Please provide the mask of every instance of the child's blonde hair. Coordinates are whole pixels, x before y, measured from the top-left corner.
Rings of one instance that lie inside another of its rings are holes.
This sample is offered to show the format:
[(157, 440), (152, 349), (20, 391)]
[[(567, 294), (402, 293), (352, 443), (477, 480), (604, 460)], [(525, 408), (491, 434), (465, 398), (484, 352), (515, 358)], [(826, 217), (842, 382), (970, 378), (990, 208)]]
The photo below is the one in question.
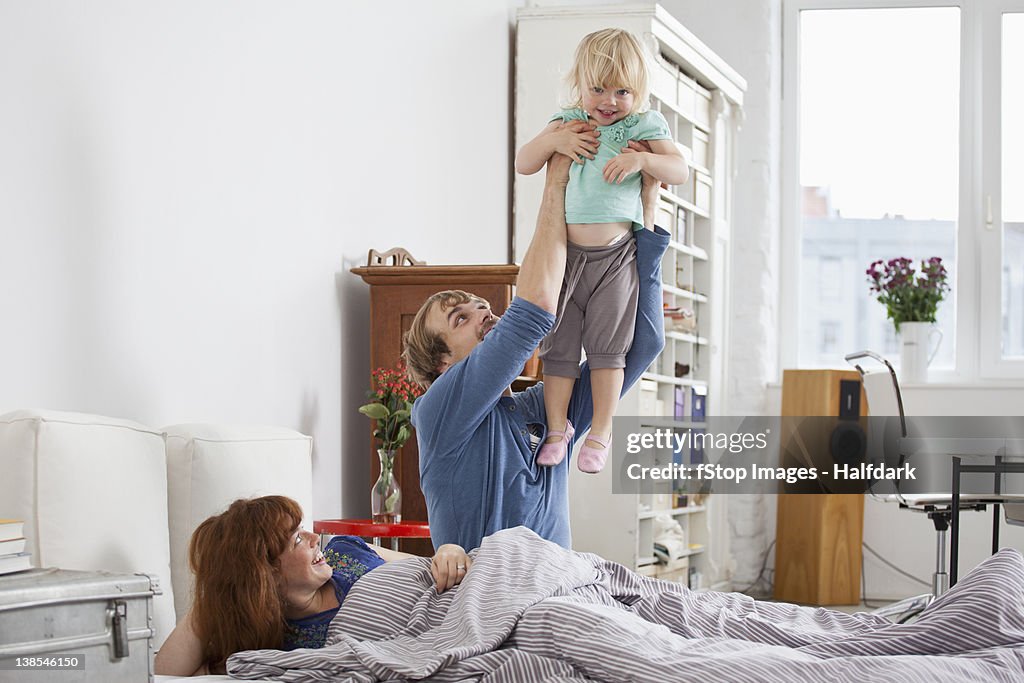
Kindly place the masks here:
[(576, 50), (573, 67), (567, 77), (571, 108), (582, 106), (583, 93), (590, 87), (626, 87), (632, 91), (634, 98), (631, 114), (645, 110), (649, 96), (649, 81), (646, 55), (639, 41), (630, 32), (620, 29), (608, 28), (589, 34), (582, 39)]

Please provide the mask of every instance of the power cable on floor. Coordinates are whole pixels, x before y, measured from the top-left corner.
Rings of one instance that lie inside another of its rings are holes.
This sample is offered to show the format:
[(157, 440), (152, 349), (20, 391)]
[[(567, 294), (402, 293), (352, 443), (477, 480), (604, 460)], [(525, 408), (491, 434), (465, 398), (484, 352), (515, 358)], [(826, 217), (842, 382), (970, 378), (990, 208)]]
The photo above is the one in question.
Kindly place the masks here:
[[(929, 583), (909, 573), (890, 562), (867, 544), (862, 542), (862, 547), (875, 556), (880, 561), (887, 566), (902, 575), (916, 582), (930, 587)], [(885, 604), (872, 604), (867, 596), (865, 561), (862, 553), (861, 567), (862, 599), (864, 606), (873, 609), (885, 606)]]
[(863, 547), (875, 556), (881, 562), (902, 575), (914, 581), (930, 588), (932, 584), (919, 578), (895, 565), (887, 560), (879, 553), (873, 549), (866, 543), (862, 543)]
[(876, 609), (885, 605), (877, 604), (872, 604), (867, 597), (865, 563), (864, 558), (862, 553), (861, 566), (861, 585), (862, 583), (861, 599), (864, 606), (871, 609)]
[(748, 586), (739, 592), (745, 594), (753, 588), (759, 583), (760, 583), (766, 571), (768, 558), (772, 549), (775, 545), (776, 540), (773, 540), (765, 551), (764, 551), (761, 568), (755, 580)]

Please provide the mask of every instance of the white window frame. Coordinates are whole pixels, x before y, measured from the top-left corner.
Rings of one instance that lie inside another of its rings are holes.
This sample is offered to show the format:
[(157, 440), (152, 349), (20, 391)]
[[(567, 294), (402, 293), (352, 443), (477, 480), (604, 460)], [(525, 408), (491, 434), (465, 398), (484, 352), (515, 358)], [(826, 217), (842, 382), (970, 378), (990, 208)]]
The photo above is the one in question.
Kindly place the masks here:
[[(799, 159), (799, 49), (800, 12), (804, 10), (952, 7), (960, 8), (961, 38), (959, 161), (959, 189), (956, 269), (951, 284), (956, 290), (956, 350), (953, 370), (930, 372), (931, 382), (959, 384), (1013, 380), (1017, 385), (1024, 376), (1024, 360), (1004, 360), (1001, 356), (1002, 251), (1000, 126), (1001, 56), (1001, 18), (1004, 12), (1024, 12), (1024, 0), (783, 0), (783, 84), (781, 284), (780, 319), (780, 367), (799, 368), (799, 334), (790, 331), (799, 330), (799, 270), (801, 266)], [(991, 224), (988, 220), (988, 196), (992, 199)]]
[(982, 59), (993, 66), (982, 73), (981, 98), (985, 106), (982, 124), (982, 186), (979, 193), (979, 205), (980, 226), (978, 231), (984, 266), (981, 271), (980, 293), (981, 337), (984, 341), (980, 356), (980, 376), (984, 378), (1024, 378), (1024, 360), (1003, 360), (1001, 352), (1002, 328), (1002, 239), (1003, 231), (1002, 212), (1002, 128), (1001, 124), (1002, 56), (1002, 15), (1008, 12), (1024, 12), (1024, 0), (985, 0), (986, 13), (980, 17), (979, 33), (984, 40)]

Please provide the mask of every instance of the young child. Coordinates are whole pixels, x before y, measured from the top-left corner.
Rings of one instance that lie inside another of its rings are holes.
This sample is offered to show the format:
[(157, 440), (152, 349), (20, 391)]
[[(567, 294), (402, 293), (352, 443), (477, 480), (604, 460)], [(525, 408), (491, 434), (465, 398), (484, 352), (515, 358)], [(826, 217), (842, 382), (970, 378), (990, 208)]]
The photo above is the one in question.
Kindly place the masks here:
[[(592, 473), (602, 470), (607, 456), (614, 412), (622, 389), (624, 358), (632, 343), (636, 315), (638, 284), (632, 231), (643, 229), (643, 213), (640, 195), (642, 171), (667, 184), (683, 184), (690, 174), (684, 157), (671, 138), (666, 120), (659, 112), (647, 110), (649, 91), (645, 53), (636, 38), (624, 30), (606, 29), (585, 36), (578, 47), (568, 81), (572, 106), (553, 116), (546, 128), (518, 152), (515, 169), (526, 176), (541, 170), (553, 153), (565, 154), (574, 160), (565, 199), (568, 243), (566, 270), (555, 327), (541, 345), (548, 436), (537, 455), (537, 464), (552, 466), (563, 460), (575, 431), (567, 418), (568, 403), (579, 371), (580, 347), (585, 348), (590, 366), (594, 411), (592, 427), (577, 459), (579, 470)], [(635, 151), (627, 146), (631, 140), (647, 141), (651, 152)]]

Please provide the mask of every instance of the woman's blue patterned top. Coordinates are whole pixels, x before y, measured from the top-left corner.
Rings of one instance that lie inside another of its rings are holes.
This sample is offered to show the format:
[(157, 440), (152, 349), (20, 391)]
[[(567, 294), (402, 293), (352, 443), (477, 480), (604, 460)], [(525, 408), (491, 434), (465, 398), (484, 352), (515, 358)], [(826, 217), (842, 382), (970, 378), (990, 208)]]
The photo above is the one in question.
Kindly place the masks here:
[[(332, 582), (340, 606), (351, 586), (364, 574), (385, 562), (360, 538), (352, 536), (335, 536), (330, 541), (324, 551), (325, 559), (333, 569)], [(284, 650), (290, 650), (301, 648), (320, 648), (324, 646), (329, 625), (339, 608), (334, 608), (311, 616), (296, 620), (287, 620), (284, 639)]]

